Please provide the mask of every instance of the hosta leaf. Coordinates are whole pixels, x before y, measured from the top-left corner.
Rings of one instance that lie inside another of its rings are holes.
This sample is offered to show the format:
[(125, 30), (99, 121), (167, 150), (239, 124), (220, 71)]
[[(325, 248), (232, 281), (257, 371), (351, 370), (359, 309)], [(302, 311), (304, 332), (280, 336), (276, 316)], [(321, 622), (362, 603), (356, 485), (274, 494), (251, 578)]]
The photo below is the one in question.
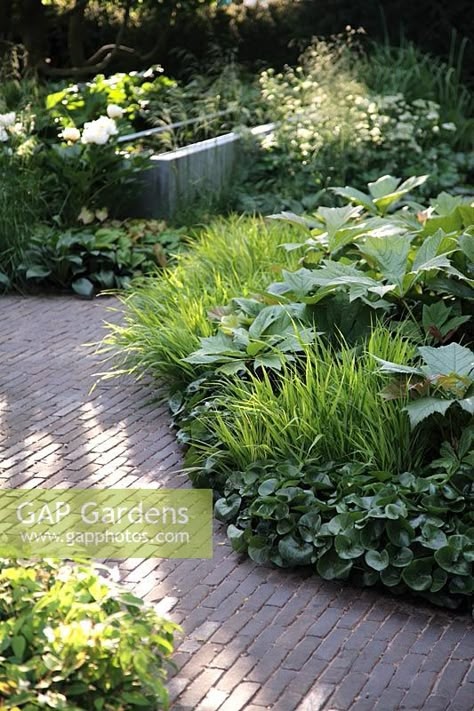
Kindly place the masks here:
[(40, 278), (45, 278), (51, 274), (51, 269), (41, 265), (33, 265), (27, 269), (26, 274), (26, 279), (37, 278), (42, 279)]
[(470, 262), (474, 263), (474, 235), (464, 234), (459, 237), (459, 245), (464, 254), (467, 256)]
[(80, 296), (87, 298), (92, 297), (94, 293), (94, 287), (92, 283), (89, 279), (82, 277), (72, 282), (71, 286), (74, 292)]

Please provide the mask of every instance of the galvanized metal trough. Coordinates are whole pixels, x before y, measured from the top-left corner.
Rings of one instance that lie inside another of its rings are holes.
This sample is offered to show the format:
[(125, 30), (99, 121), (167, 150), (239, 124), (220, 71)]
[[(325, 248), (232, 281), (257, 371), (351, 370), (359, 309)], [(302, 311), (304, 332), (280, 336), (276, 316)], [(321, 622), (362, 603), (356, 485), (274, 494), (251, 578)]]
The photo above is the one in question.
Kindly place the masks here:
[[(204, 140), (176, 150), (151, 157), (152, 167), (144, 171), (138, 177), (139, 183), (137, 193), (127, 213), (137, 217), (150, 218), (168, 218), (174, 215), (181, 206), (190, 204), (198, 198), (212, 195), (217, 197), (230, 186), (240, 159), (244, 154), (242, 135), (236, 131), (215, 138)], [(276, 126), (273, 122), (250, 129), (250, 134), (257, 139), (271, 133)], [(254, 149), (258, 151), (258, 140)], [(126, 136), (127, 141), (134, 137)]]

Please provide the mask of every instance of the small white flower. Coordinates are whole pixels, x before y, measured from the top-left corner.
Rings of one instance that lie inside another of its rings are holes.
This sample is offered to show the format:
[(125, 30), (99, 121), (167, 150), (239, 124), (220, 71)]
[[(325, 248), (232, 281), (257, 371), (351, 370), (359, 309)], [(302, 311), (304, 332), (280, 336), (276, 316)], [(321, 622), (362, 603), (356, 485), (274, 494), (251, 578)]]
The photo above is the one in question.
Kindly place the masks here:
[(81, 136), (79, 129), (75, 127), (65, 127), (60, 134), (61, 138), (66, 141), (75, 142), (79, 140)]
[(452, 122), (447, 122), (449, 123), (445, 123), (441, 124), (441, 128), (448, 131), (456, 131), (456, 125)]
[(8, 141), (9, 137), (9, 136), (6, 130), (3, 126), (0, 126), (0, 142), (4, 142)]
[(123, 117), (123, 113), (124, 113), (123, 109), (119, 106), (115, 104), (109, 104), (107, 107), (107, 116), (112, 119), (119, 119)]
[(54, 642), (55, 638), (55, 634), (53, 629), (49, 626), (48, 626), (43, 629), (43, 632), (46, 638), (50, 643)]
[(16, 120), (16, 116), (14, 112), (10, 112), (5, 114), (0, 114), (0, 127), (6, 128), (7, 127), (14, 125)]

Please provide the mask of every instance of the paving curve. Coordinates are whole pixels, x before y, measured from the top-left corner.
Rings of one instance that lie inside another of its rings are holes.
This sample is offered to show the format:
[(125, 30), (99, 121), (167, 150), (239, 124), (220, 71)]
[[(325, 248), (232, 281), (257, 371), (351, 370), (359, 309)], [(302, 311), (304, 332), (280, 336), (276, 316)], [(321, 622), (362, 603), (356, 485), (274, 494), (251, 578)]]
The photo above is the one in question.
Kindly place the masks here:
[[(447, 613), (428, 606), (323, 581), (314, 576), (260, 567), (232, 552), (221, 529), (216, 527), (213, 560), (128, 560), (123, 567), (125, 580), (140, 594), (185, 627), (175, 658), (180, 672), (169, 682), (174, 711), (297, 710), (416, 711), (471, 711), (474, 707), (474, 628), (468, 617)], [(115, 300), (101, 298), (88, 302), (66, 297), (23, 298), (12, 296), (0, 298), (0, 487), (69, 486), (131, 487), (164, 485), (175, 488), (189, 485), (180, 470), (180, 456), (165, 407), (151, 404), (146, 388), (126, 379), (104, 381), (90, 393), (95, 375), (102, 367), (91, 345), (103, 336), (103, 320), (120, 321)]]

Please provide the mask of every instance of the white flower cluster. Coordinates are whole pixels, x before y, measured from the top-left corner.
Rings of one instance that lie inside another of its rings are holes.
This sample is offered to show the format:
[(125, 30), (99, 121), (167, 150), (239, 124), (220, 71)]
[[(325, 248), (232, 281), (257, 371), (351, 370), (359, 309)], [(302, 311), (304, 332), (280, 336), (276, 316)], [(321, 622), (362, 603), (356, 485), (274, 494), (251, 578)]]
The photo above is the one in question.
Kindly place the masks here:
[(9, 137), (9, 133), (6, 129), (10, 129), (15, 126), (16, 120), (16, 114), (13, 112), (8, 112), (10, 113), (0, 114), (0, 142), (4, 142), (8, 141)]
[(85, 123), (81, 134), (80, 130), (73, 126), (64, 128), (60, 133), (60, 137), (65, 141), (74, 143), (80, 140), (84, 144), (92, 144), (103, 145), (107, 143), (111, 136), (117, 135), (118, 131), (115, 119), (120, 119), (123, 115), (123, 109), (114, 103), (107, 106), (107, 116), (102, 116), (95, 120), (91, 121)]
[[(307, 64), (296, 69), (287, 68), (283, 73), (277, 74), (270, 69), (262, 73), (260, 79), (262, 94), (274, 113), (282, 122), (276, 134), (276, 144), (285, 160), (289, 159), (304, 165), (308, 164), (321, 152), (331, 146), (342, 155), (359, 154), (366, 163), (370, 155), (384, 156), (397, 163), (415, 155), (422, 156), (434, 142), (449, 142), (451, 136), (457, 130), (455, 123), (441, 123), (439, 104), (422, 98), (408, 103), (402, 93), (391, 95), (369, 95), (365, 87), (347, 75), (330, 74), (328, 78), (318, 65)], [(275, 149), (275, 140), (263, 146), (269, 150)]]

